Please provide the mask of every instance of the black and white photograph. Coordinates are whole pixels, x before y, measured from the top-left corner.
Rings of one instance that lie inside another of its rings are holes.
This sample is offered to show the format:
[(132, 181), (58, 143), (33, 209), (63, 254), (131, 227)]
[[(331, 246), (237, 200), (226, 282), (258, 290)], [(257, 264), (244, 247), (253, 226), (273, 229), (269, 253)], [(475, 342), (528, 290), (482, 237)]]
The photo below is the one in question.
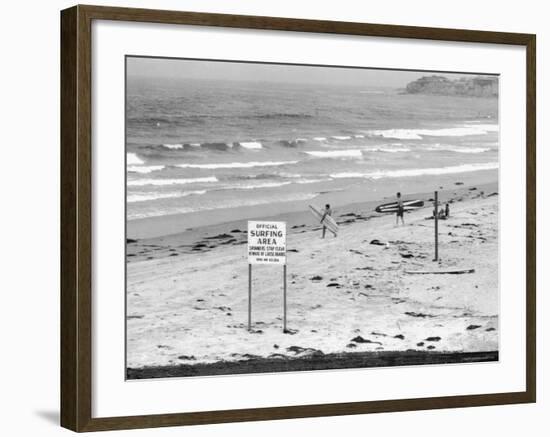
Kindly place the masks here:
[(422, 437), (545, 436), (550, 408), (550, 378), (540, 378), (549, 361), (549, 302), (543, 290), (549, 287), (550, 234), (544, 224), (550, 220), (549, 152), (550, 85), (550, 28), (544, 2), (463, 1), (457, 5), (434, 1), (411, 2), (199, 0), (113, 0), (87, 3), (30, 1), (4, 3), (2, 90), (3, 113), (2, 224), (2, 375), (2, 435), (52, 437), (101, 432), (140, 437), (332, 437), (361, 435)]
[(303, 371), (493, 362), (499, 359), (499, 76), (477, 72), (452, 72), (244, 62), (233, 61), (126, 56), (126, 379), (141, 379)]

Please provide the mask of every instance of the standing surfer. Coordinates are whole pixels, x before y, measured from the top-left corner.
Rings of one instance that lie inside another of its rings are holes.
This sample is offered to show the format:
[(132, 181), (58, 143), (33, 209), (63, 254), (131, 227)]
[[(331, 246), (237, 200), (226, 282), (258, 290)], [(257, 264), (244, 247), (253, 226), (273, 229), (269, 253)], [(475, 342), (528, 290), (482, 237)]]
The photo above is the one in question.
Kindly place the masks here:
[[(327, 228), (323, 222), (327, 216), (332, 216), (332, 210), (329, 204), (326, 204), (325, 207), (322, 217), (320, 221), (323, 226), (322, 229), (322, 236), (323, 240), (325, 238), (326, 230)], [(337, 235), (335, 234), (334, 234), (335, 236)]]
[(397, 202), (396, 223), (396, 227), (399, 223), (399, 218), (401, 218), (401, 221), (403, 225), (405, 225), (404, 220), (404, 209), (403, 202), (401, 198), (401, 193), (397, 192), (396, 196), (397, 198)]

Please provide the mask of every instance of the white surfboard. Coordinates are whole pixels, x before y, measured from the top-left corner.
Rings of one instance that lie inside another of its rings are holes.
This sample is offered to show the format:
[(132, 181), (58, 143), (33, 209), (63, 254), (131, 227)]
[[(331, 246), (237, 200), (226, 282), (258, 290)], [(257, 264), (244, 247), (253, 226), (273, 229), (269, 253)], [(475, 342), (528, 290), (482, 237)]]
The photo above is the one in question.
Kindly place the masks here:
[[(323, 220), (321, 223), (330, 231), (335, 235), (337, 235), (339, 228), (337, 224), (332, 217), (327, 215)], [(324, 213), (318, 208), (312, 205), (309, 205), (310, 208), (313, 215), (320, 221), (323, 216)]]

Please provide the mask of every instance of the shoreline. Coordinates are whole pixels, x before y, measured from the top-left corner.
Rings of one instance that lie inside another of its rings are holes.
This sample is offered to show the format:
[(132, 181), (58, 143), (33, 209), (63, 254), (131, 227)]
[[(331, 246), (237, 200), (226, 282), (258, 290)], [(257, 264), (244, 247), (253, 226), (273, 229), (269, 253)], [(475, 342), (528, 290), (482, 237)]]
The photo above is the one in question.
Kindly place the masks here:
[(308, 213), (308, 204), (321, 204), (330, 203), (333, 209), (345, 210), (352, 205), (364, 205), (373, 207), (379, 203), (383, 203), (389, 199), (393, 200), (396, 192), (400, 190), (405, 198), (422, 196), (427, 199), (432, 196), (434, 189), (439, 189), (441, 193), (459, 191), (464, 185), (463, 181), (467, 181), (468, 186), (481, 186), (494, 184), (498, 185), (498, 170), (483, 170), (474, 172), (460, 173), (455, 173), (433, 176), (404, 177), (399, 179), (392, 179), (390, 184), (386, 179), (358, 181), (353, 187), (347, 190), (331, 190), (330, 185), (318, 192), (316, 197), (307, 201), (278, 202), (270, 204), (200, 211), (192, 213), (177, 214), (128, 220), (126, 226), (126, 238), (133, 240), (148, 240), (180, 234), (210, 226), (221, 226), (232, 224), (239, 227), (248, 220), (253, 220), (289, 217), (291, 223), (293, 215)]
[[(237, 219), (215, 224), (207, 224), (186, 230), (179, 233), (139, 239), (127, 238), (126, 251), (128, 263), (184, 254), (195, 254), (209, 251), (225, 245), (243, 245), (247, 243), (246, 235), (247, 219)], [(393, 200), (392, 196), (379, 199), (345, 204), (335, 207), (333, 216), (340, 227), (344, 227), (356, 221), (368, 221), (375, 218), (389, 215), (377, 213), (373, 210), (378, 204)], [(254, 219), (287, 222), (287, 234), (292, 234), (320, 230), (320, 226), (315, 220), (308, 208), (309, 202), (300, 202), (303, 209), (272, 215), (263, 215)], [(460, 181), (456, 181), (454, 187), (439, 191), (439, 201), (453, 203), (458, 199), (465, 197), (475, 188), (479, 192), (490, 194), (498, 191), (498, 182), (471, 183), (467, 185)], [(430, 215), (433, 207), (429, 201), (433, 196), (433, 192), (424, 191), (405, 195), (404, 199), (420, 199), (425, 201), (425, 206), (416, 211), (426, 211), (426, 215)]]

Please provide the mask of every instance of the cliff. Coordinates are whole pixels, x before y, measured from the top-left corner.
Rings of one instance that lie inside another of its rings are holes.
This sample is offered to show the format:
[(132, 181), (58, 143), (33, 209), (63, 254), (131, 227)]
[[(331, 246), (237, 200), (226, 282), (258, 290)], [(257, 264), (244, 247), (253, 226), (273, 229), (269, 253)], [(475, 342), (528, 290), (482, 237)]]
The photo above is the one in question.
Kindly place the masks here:
[(431, 76), (424, 76), (419, 79), (409, 83), (406, 87), (406, 93), (411, 94), (453, 95), (462, 96), (487, 97), (498, 97), (498, 77), (488, 76), (465, 77), (455, 80), (451, 80), (443, 76), (433, 75)]

